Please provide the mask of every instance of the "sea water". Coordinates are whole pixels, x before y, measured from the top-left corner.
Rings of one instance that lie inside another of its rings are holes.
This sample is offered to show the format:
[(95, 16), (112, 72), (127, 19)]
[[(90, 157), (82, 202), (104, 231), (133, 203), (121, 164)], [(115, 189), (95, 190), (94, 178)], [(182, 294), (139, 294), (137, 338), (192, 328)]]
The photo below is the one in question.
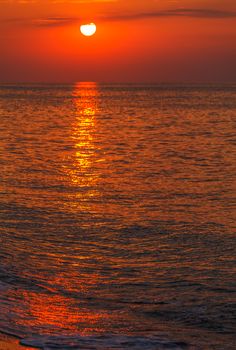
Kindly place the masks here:
[(131, 349), (135, 350), (184, 349), (236, 349), (235, 286), (235, 188), (236, 170), (235, 153), (236, 85), (149, 85), (77, 83), (69, 85), (44, 85), (16, 84), (0, 85), (0, 327), (0, 331), (20, 337), (22, 344), (36, 346), (46, 349)]

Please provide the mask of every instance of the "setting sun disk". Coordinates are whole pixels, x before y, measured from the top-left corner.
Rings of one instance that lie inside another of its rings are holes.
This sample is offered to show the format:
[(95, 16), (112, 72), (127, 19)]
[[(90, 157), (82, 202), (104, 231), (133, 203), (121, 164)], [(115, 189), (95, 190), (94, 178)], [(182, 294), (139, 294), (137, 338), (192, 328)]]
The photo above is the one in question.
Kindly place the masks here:
[(96, 25), (93, 23), (88, 23), (90, 24), (85, 24), (80, 26), (80, 30), (83, 35), (87, 36), (91, 36), (95, 34), (96, 30)]

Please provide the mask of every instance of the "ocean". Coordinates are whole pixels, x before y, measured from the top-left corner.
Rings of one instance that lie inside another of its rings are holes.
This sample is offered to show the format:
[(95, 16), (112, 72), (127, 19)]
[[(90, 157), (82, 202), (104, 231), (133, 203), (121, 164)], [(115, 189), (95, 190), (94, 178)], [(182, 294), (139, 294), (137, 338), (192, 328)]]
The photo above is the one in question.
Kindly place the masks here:
[(115, 350), (209, 349), (232, 350), (236, 348), (235, 250), (236, 206), (236, 159), (235, 155), (236, 85), (101, 84), (89, 82), (63, 85), (43, 84), (0, 84), (0, 332), (19, 337), (21, 344), (49, 350), (66, 349)]

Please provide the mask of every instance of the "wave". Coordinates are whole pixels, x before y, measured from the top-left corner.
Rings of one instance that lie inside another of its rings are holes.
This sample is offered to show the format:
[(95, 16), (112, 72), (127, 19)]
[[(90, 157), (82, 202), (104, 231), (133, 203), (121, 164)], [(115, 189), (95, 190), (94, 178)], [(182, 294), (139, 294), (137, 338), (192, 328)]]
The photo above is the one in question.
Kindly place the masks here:
[(182, 350), (188, 348), (188, 344), (184, 342), (175, 342), (164, 339), (154, 336), (150, 337), (111, 335), (102, 335), (98, 336), (87, 336), (65, 337), (46, 336), (26, 338), (19, 342), (23, 345), (37, 347), (46, 350), (58, 349), (68, 350), (77, 349), (84, 350), (82, 349), (99, 350), (117, 349), (123, 350), (127, 349), (138, 350), (169, 350), (167, 349)]

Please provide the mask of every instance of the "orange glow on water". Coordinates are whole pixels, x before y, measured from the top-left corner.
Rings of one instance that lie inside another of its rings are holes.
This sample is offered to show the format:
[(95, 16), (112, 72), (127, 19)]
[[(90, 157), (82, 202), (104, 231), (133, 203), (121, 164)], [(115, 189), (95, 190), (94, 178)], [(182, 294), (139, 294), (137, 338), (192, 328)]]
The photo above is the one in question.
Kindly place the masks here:
[(73, 143), (74, 152), (73, 157), (70, 161), (69, 166), (64, 168), (71, 182), (71, 184), (77, 188), (76, 197), (76, 207), (82, 210), (88, 210), (90, 207), (89, 200), (100, 195), (95, 189), (98, 179), (98, 175), (93, 172), (94, 165), (97, 160), (96, 157), (97, 145), (95, 146), (94, 134), (96, 129), (96, 118), (97, 108), (98, 89), (96, 83), (79, 83), (75, 85), (73, 94), (75, 106), (75, 118), (72, 127), (71, 139)]
[[(94, 140), (93, 135), (96, 121), (95, 118), (97, 105), (96, 101), (98, 93), (96, 83), (90, 83), (85, 85), (78, 83), (75, 88), (74, 94), (73, 94), (76, 98), (75, 102), (76, 108), (76, 120), (73, 126), (73, 133), (72, 137), (76, 151), (75, 163), (74, 164), (76, 169), (79, 169), (83, 172), (91, 166), (95, 151)], [(72, 176), (72, 181), (78, 183), (78, 181), (82, 181), (81, 177)]]
[(45, 329), (44, 334), (54, 333), (56, 328), (60, 329), (60, 333), (65, 335), (68, 334), (78, 334), (83, 335), (95, 332), (101, 321), (109, 317), (109, 315), (102, 312), (93, 311), (85, 307), (76, 307), (77, 302), (72, 303), (71, 299), (55, 294), (48, 294), (28, 292), (24, 291), (22, 296), (29, 310), (27, 310), (29, 317), (23, 324), (32, 328), (36, 327), (41, 329)]
[[(197, 309), (204, 297), (206, 303), (214, 296), (209, 316), (222, 296), (222, 287), (232, 274), (231, 265), (231, 226), (233, 222), (233, 181), (234, 167), (231, 137), (233, 128), (231, 109), (221, 110), (226, 100), (232, 100), (236, 92), (219, 91), (214, 87), (211, 92), (206, 92), (205, 88), (165, 89), (139, 86), (99, 85), (92, 83), (81, 83), (71, 86), (23, 86), (4, 89), (2, 93), (14, 96), (10, 105), (8, 97), (1, 100), (3, 137), (0, 141), (4, 166), (2, 170), (2, 205), (4, 223), (1, 227), (3, 256), (3, 304), (1, 310), (8, 328), (27, 334), (76, 335), (80, 334), (144, 332), (157, 327), (148, 313), (154, 309), (154, 316), (167, 307), (167, 317), (164, 323), (162, 316), (157, 322), (158, 329), (163, 326), (169, 333), (180, 320), (178, 316), (195, 298)], [(221, 262), (223, 279), (217, 282), (220, 295), (213, 292), (216, 288), (214, 276)], [(179, 325), (181, 334), (189, 333), (185, 315)], [(220, 113), (213, 112), (213, 102), (217, 104), (219, 100)], [(185, 288), (189, 282), (189, 299), (185, 299)], [(174, 301), (174, 313), (169, 313), (170, 301)], [(207, 107), (197, 108), (199, 101), (205, 101)], [(224, 299), (227, 306), (231, 299), (230, 292)], [(176, 292), (182, 301), (178, 307), (176, 303)], [(199, 295), (199, 283), (206, 286)], [(42, 95), (47, 102), (41, 110)], [(156, 281), (165, 287), (156, 289)], [(228, 272), (223, 266), (230, 262)], [(180, 289), (173, 288), (173, 280)]]
[(9, 336), (5, 334), (0, 333), (0, 349), (3, 350), (34, 350), (35, 348), (23, 346), (19, 345), (19, 340), (15, 338)]

